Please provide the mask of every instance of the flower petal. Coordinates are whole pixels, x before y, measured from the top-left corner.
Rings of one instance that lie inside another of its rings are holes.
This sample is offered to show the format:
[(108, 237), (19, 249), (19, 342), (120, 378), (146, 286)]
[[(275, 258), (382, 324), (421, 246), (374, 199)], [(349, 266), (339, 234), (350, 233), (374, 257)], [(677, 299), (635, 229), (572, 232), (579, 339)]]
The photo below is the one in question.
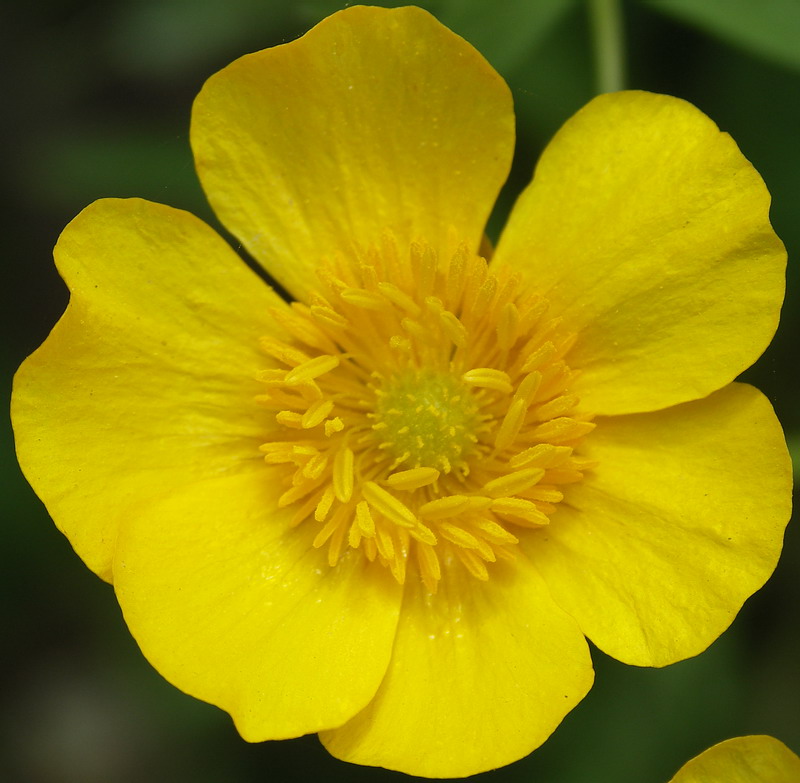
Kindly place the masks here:
[(141, 511), (121, 526), (114, 568), (115, 588), (130, 630), (153, 665), (178, 688), (229, 711), (243, 737), (250, 741), (291, 737), (342, 724), (364, 706), (375, 693), (389, 660), (402, 591), (387, 569), (349, 549), (334, 569), (326, 564), (327, 550), (313, 548), (314, 526), (288, 527), (289, 511), (277, 512), (277, 498), (282, 489), (272, 468), (260, 471), (228, 476), (197, 483)]
[(12, 412), (18, 456), (22, 469), (58, 525), (90, 568), (108, 580), (118, 519), (132, 507), (205, 476), (262, 467), (258, 446), (272, 425), (252, 400), (263, 388), (253, 380), (266, 359), (259, 354), (258, 337), (273, 329), (266, 309), (283, 304), (207, 225), (185, 212), (139, 200), (102, 200), (86, 208), (62, 233), (55, 251), (57, 265), (71, 292), (70, 305), (43, 345), (22, 365), (15, 379)]
[(333, 14), (297, 41), (243, 57), (209, 79), (196, 100), (192, 120), (192, 144), (199, 174), (211, 204), (223, 223), (267, 270), (298, 298), (305, 299), (316, 280), (312, 271), (324, 257), (377, 243), (388, 229), (404, 253), (410, 241), (423, 239), (444, 252), (456, 238), (478, 248), (486, 220), (510, 166), (514, 141), (513, 107), (508, 87), (477, 51), (418, 7), (391, 9), (358, 6)]
[(440, 582), (440, 593), (431, 597), (415, 578), (408, 581), (391, 663), (377, 695), (367, 708), (342, 728), (322, 734), (320, 739), (335, 757), (360, 764), (380, 766), (429, 777), (459, 777), (473, 774), (518, 760), (545, 741), (567, 713), (586, 695), (594, 679), (587, 645), (575, 622), (554, 605), (544, 584), (529, 562), (522, 556), (512, 563), (493, 564), (489, 582), (479, 583), (456, 566)]
[(608, 654), (628, 664), (662, 666), (700, 653), (727, 628), (746, 599), (763, 585), (774, 569), (781, 551), (783, 530), (790, 515), (791, 467), (780, 427), (766, 398), (753, 387), (736, 383), (704, 399), (661, 411), (599, 420), (597, 428), (585, 442), (585, 453), (598, 464), (582, 484), (573, 485), (548, 528), (534, 533), (528, 544), (530, 554), (545, 578), (556, 602), (574, 617), (590, 639)]
[(713, 746), (685, 764), (669, 783), (796, 783), (800, 778), (800, 758), (774, 737), (763, 735), (753, 735), (726, 740)]
[(785, 252), (768, 221), (769, 195), (762, 180), (729, 137), (695, 107), (679, 99), (641, 92), (623, 92), (598, 97), (567, 122), (542, 155), (532, 182), (518, 201), (495, 254), (496, 262), (514, 264), (550, 300), (553, 315), (562, 315), (569, 330), (581, 334), (568, 359), (571, 367), (582, 370), (575, 389), (588, 409), (604, 414), (630, 413), (656, 409), (704, 396), (731, 381), (761, 354), (776, 329), (784, 285)]

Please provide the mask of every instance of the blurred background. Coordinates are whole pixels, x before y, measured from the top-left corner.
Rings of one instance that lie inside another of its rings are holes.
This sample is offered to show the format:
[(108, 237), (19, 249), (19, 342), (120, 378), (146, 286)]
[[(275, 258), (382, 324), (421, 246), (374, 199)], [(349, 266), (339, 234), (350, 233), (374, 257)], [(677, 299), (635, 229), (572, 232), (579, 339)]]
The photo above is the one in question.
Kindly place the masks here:
[[(190, 210), (216, 226), (194, 174), (187, 136), (192, 99), (209, 75), (244, 53), (290, 41), (345, 3), (326, 0), (35, 0), (4, 3), (0, 15), (3, 165), (1, 225), (3, 241), (3, 396), (8, 398), (13, 370), (45, 337), (66, 306), (67, 294), (52, 264), (51, 250), (61, 229), (84, 206), (100, 196), (140, 196)], [(111, 588), (94, 577), (74, 554), (16, 468), (10, 424), (3, 417), (2, 509), (0, 779), (36, 783), (225, 782), (325, 780), (334, 781), (400, 781), (408, 776), (344, 764), (328, 756), (314, 737), (249, 746), (238, 737), (227, 715), (172, 688), (146, 663), (124, 625)], [(800, 751), (800, 532), (796, 523), (788, 530), (783, 558), (772, 580), (746, 604), (732, 628), (703, 655), (660, 671), (626, 667), (593, 650), (598, 684), (542, 748), (508, 768), (478, 776), (479, 780), (560, 783), (665, 783), (686, 760), (718, 740), (747, 733), (769, 733)], [(770, 396), (796, 453), (800, 435), (800, 271), (800, 4), (795, 0), (645, 0), (623, 4), (629, 86), (675, 95), (692, 101), (730, 133), (763, 176), (773, 196), (773, 224), (789, 250), (788, 292), (781, 327), (772, 346), (746, 377)], [(418, 3), (477, 46), (512, 86), (518, 115), (519, 145), (513, 174), (499, 204), (495, 224), (500, 225), (548, 139), (595, 91), (588, 6), (577, 0), (432, 0)]]

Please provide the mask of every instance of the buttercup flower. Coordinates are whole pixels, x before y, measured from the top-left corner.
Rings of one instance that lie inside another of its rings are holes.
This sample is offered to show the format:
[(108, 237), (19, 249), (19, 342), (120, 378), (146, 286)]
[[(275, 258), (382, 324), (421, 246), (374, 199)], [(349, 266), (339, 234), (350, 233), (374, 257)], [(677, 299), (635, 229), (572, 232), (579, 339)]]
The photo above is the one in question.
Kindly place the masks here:
[(762, 735), (755, 735), (730, 739), (713, 746), (690, 761), (679, 770), (670, 783), (796, 783), (800, 778), (800, 758), (774, 737)]
[(86, 565), (113, 584), (131, 631), (152, 664), (180, 689), (228, 710), (245, 740), (258, 741), (316, 733), (337, 758), (429, 776), (461, 776), (509, 763), (540, 745), (590, 688), (593, 675), (585, 636), (619, 661), (659, 667), (705, 650), (774, 570), (789, 509), (790, 470), (780, 428), (765, 397), (733, 379), (759, 356), (776, 329), (783, 288), (784, 249), (768, 224), (768, 192), (732, 140), (699, 111), (681, 100), (637, 91), (598, 97), (566, 124), (545, 151), (493, 254), (483, 238), (487, 218), (513, 157), (512, 97), (502, 80), (472, 47), (421, 10), (353, 7), (327, 18), (299, 41), (243, 57), (208, 80), (194, 104), (191, 139), (200, 179), (220, 222), (297, 301), (286, 305), (210, 228), (185, 212), (140, 200), (103, 199), (86, 208), (62, 233), (54, 257), (72, 295), (65, 315), (16, 376), (13, 413), (20, 464)]

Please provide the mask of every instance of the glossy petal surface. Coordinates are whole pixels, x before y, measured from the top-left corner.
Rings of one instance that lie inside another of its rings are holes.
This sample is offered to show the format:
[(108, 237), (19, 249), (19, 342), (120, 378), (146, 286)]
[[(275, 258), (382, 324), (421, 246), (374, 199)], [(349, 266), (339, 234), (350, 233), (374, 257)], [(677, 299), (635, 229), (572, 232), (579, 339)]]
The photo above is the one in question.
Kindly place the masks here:
[(43, 345), (21, 367), (15, 379), (13, 415), (18, 457), (26, 476), (88, 567), (108, 580), (119, 519), (136, 506), (201, 478), (263, 467), (258, 447), (273, 424), (252, 402), (261, 387), (252, 379), (265, 364), (257, 339), (273, 328), (266, 310), (283, 304), (242, 262), (220, 237), (191, 214), (163, 206), (134, 199), (97, 201), (86, 209), (64, 230), (55, 251), (56, 263), (72, 294), (68, 308)]
[(543, 574), (556, 602), (574, 617), (588, 637), (605, 652), (623, 662), (640, 665), (662, 666), (701, 652), (729, 626), (744, 601), (764, 583), (776, 565), (790, 511), (791, 468), (782, 433), (769, 403), (757, 390), (742, 384), (733, 384), (707, 398), (659, 412), (603, 419), (586, 442), (586, 454), (599, 462), (592, 476), (571, 488), (549, 527), (533, 535), (529, 541), (530, 555)]
[(621, 662), (659, 666), (699, 653), (723, 631), (775, 567), (789, 510), (791, 472), (779, 424), (761, 393), (731, 381), (759, 355), (776, 329), (786, 253), (769, 225), (767, 189), (733, 142), (697, 109), (675, 98), (630, 92), (599, 97), (572, 119), (550, 144), (516, 207), (489, 270), (475, 253), (512, 156), (514, 124), (509, 88), (475, 50), (421, 9), (354, 7), (335, 13), (299, 40), (239, 59), (207, 82), (194, 105), (191, 136), (200, 178), (215, 212), (246, 250), (301, 302), (290, 310), (211, 229), (186, 213), (140, 200), (96, 202), (66, 227), (55, 256), (72, 295), (68, 311), (16, 377), (13, 414), (20, 460), (26, 475), (82, 558), (114, 586), (131, 631), (152, 664), (179, 688), (228, 711), (246, 740), (280, 739), (315, 732), (339, 759), (433, 777), (467, 776), (515, 761), (541, 745), (593, 684), (586, 635)]
[(587, 644), (574, 621), (554, 605), (541, 578), (523, 557), (511, 564), (495, 565), (489, 582), (478, 585), (460, 569), (453, 568), (442, 582), (440, 592), (431, 597), (416, 580), (408, 582), (390, 666), (376, 697), (365, 710), (340, 729), (322, 734), (321, 740), (336, 757), (362, 764), (374, 765), (430, 777), (459, 777), (500, 766), (521, 758), (543, 742), (591, 687), (593, 676)]
[(582, 373), (574, 388), (588, 409), (605, 415), (652, 410), (702, 397), (733, 380), (761, 354), (776, 329), (784, 285), (785, 252), (768, 219), (769, 195), (760, 177), (727, 134), (696, 108), (677, 98), (641, 92), (623, 92), (597, 97), (565, 124), (542, 155), (530, 186), (522, 193), (496, 250), (495, 261), (514, 265), (551, 301), (551, 314), (563, 316), (566, 328), (580, 334), (568, 362)]
[(139, 513), (121, 529), (114, 567), (115, 588), (127, 622), (146, 656), (165, 677), (188, 693), (222, 707), (232, 715), (243, 738), (253, 741), (291, 737), (339, 725), (361, 709), (377, 690), (389, 659), (402, 591), (385, 569), (358, 557), (345, 557), (336, 569), (328, 567), (325, 551), (311, 547), (311, 530), (288, 528), (289, 512), (275, 511), (280, 488), (272, 470), (257, 471), (198, 483)]
[(300, 300), (317, 282), (312, 270), (327, 256), (376, 243), (388, 229), (404, 250), (412, 240), (423, 239), (445, 253), (455, 239), (478, 247), (485, 223), (510, 164), (515, 139), (510, 91), (500, 77), (470, 45), (441, 25), (425, 11), (413, 7), (394, 9), (354, 7), (326, 19), (298, 41), (243, 57), (208, 80), (195, 103), (192, 121), (192, 144), (201, 181), (218, 216), (260, 263)]
[(669, 783), (796, 783), (800, 778), (800, 758), (774, 737), (762, 735), (754, 735), (727, 740), (711, 747), (687, 763)]

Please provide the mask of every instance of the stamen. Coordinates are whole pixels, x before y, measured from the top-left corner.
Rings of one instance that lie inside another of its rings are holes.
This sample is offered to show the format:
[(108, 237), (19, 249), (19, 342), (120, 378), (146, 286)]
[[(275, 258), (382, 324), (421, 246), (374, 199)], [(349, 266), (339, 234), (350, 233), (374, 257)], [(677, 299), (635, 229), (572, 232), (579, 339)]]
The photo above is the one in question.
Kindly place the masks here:
[(266, 367), (256, 378), (265, 387), (255, 402), (272, 414), (280, 429), (261, 449), (269, 469), (278, 473), (282, 489), (277, 505), (290, 508), (288, 525), (314, 525), (313, 547), (325, 547), (328, 566), (336, 567), (347, 548), (390, 572), (402, 585), (409, 566), (432, 594), (451, 569), (463, 567), (478, 580), (487, 580), (497, 559), (512, 563), (520, 538), (550, 523), (571, 483), (580, 481), (593, 464), (576, 453), (594, 425), (571, 389), (576, 374), (564, 360), (576, 338), (564, 332), (560, 319), (547, 316), (546, 299), (520, 290), (520, 279), (505, 268), (495, 273), (462, 243), (450, 259), (441, 259), (430, 244), (412, 244), (405, 255), (388, 232), (377, 245), (351, 258), (337, 253), (319, 271), (320, 286), (306, 303), (273, 310), (272, 317), (287, 339), (269, 335), (260, 340)]
[(510, 446), (516, 438), (522, 426), (527, 410), (527, 406), (524, 400), (519, 399), (515, 399), (511, 404), (502, 422), (495, 438), (495, 450), (501, 452)]
[(529, 468), (501, 476), (488, 482), (483, 486), (482, 491), (491, 497), (495, 498), (512, 495), (516, 495), (538, 483), (545, 473), (544, 469), (536, 468)]
[(519, 312), (513, 302), (507, 302), (500, 311), (500, 317), (498, 321), (497, 328), (498, 343), (503, 350), (509, 350), (517, 340), (519, 327), (520, 317)]
[(462, 375), (462, 380), (468, 385), (473, 387), (491, 389), (508, 395), (514, 391), (508, 374), (500, 370), (489, 368), (477, 368), (467, 372)]
[(292, 386), (317, 378), (331, 371), (339, 365), (339, 357), (330, 355), (321, 355), (308, 360), (299, 365), (289, 372), (284, 379), (286, 384)]
[(396, 497), (373, 482), (364, 482), (362, 490), (365, 500), (377, 511), (394, 523), (403, 527), (414, 527), (417, 521), (416, 517), (413, 512)]
[(399, 472), (389, 475), (386, 479), (386, 484), (393, 489), (402, 490), (414, 490), (433, 483), (440, 477), (440, 472), (434, 468), (426, 467), (421, 467), (413, 469)]
[(356, 522), (363, 535), (369, 538), (374, 537), (376, 530), (374, 520), (370, 512), (368, 503), (365, 501), (360, 501), (356, 507)]
[(353, 451), (349, 448), (343, 445), (337, 452), (335, 456), (333, 465), (332, 478), (334, 493), (336, 497), (340, 502), (345, 503), (350, 500), (353, 492), (354, 484), (354, 475), (353, 471), (354, 461), (354, 456)]

